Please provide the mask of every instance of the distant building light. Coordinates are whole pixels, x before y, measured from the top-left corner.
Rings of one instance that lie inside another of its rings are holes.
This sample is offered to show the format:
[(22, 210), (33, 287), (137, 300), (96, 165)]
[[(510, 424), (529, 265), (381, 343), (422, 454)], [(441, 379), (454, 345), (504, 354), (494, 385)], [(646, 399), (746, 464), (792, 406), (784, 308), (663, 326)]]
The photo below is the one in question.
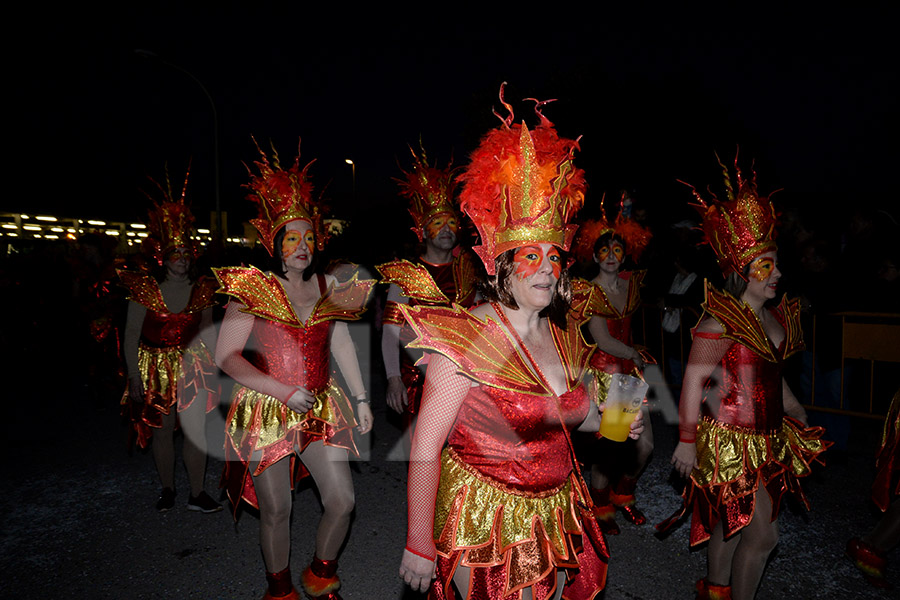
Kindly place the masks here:
[(65, 231), (63, 228), (59, 227), (53, 227), (52, 226), (51, 231), (59, 233), (61, 233)]
[(65, 230), (69, 233), (74, 233), (77, 231), (73, 228), (69, 228)]
[(33, 237), (36, 238), (40, 238), (43, 237), (39, 234), (33, 234)]
[(57, 218), (52, 216), (37, 216), (34, 218), (41, 221), (56, 222)]
[(126, 232), (126, 234), (127, 236), (132, 237), (136, 236), (136, 233), (131, 231)]
[(44, 236), (47, 239), (59, 239), (59, 236), (58, 236), (54, 234), (48, 234)]
[(105, 226), (106, 222), (105, 221), (97, 220), (89, 220), (86, 222), (90, 225), (99, 226)]
[(211, 230), (203, 228), (198, 228), (197, 231), (201, 234), (209, 234)]
[(3, 225), (2, 223), (2, 228), (7, 229), (17, 229), (17, 227), (15, 224), (9, 223), (4, 223)]
[(144, 238), (148, 237), (148, 234), (145, 232), (141, 232), (137, 234), (138, 236), (139, 237)]
[(24, 219), (28, 219), (29, 217), (28, 215), (23, 213), (24, 214), (20, 214), (20, 218)]
[(75, 240), (76, 238), (76, 237), (73, 232), (72, 234), (71, 232), (66, 234), (66, 238), (71, 240)]
[(105, 232), (107, 235), (118, 236), (120, 235), (120, 231), (118, 230), (106, 230)]
[(30, 231), (40, 231), (43, 229), (39, 226), (33, 225), (25, 225), (24, 224), (23, 229)]
[(11, 237), (17, 237), (18, 234), (15, 232), (10, 232), (6, 234)]
[(134, 229), (146, 229), (146, 225), (142, 223), (131, 223), (129, 226)]

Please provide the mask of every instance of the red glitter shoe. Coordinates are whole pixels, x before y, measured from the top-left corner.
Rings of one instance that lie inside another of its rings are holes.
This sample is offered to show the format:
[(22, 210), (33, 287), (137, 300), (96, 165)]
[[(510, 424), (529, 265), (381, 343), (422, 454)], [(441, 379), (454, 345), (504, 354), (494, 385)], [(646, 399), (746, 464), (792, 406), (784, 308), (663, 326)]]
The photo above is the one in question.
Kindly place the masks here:
[(634, 491), (636, 487), (637, 480), (629, 477), (622, 477), (616, 486), (615, 490), (610, 491), (609, 497), (613, 505), (620, 510), (629, 522), (636, 525), (641, 525), (645, 524), (647, 520), (645, 515), (635, 505), (635, 498)]
[(266, 573), (266, 577), (268, 584), (268, 589), (261, 600), (300, 600), (299, 593), (293, 585), (291, 581), (291, 577), (290, 568), (288, 567), (277, 573)]
[(698, 600), (732, 600), (731, 586), (722, 586), (709, 584), (705, 578), (697, 581), (696, 586), (697, 593), (695, 598)]
[(885, 553), (864, 542), (859, 538), (853, 538), (847, 543), (846, 553), (853, 561), (856, 567), (860, 570), (867, 582), (876, 587), (884, 589), (888, 589), (892, 587), (890, 583), (885, 579), (885, 572), (886, 560)]
[(336, 559), (330, 560), (324, 560), (314, 557), (313, 562), (301, 573), (301, 583), (307, 596), (311, 600), (341, 600), (340, 596), (336, 593), (342, 583), (336, 574), (338, 563)]
[(590, 488), (590, 493), (593, 503), (592, 511), (603, 533), (607, 535), (618, 535), (620, 530), (614, 518), (615, 514), (615, 507), (610, 500), (610, 491), (608, 486), (602, 489)]

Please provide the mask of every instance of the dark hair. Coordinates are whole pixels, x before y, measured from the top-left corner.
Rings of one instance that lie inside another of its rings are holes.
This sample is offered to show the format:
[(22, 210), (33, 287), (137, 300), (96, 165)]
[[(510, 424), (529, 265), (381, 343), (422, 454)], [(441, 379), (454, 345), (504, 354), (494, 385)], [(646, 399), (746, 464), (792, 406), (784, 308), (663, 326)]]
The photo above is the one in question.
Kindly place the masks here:
[(750, 263), (748, 263), (742, 270), (740, 274), (734, 271), (730, 272), (726, 277), (722, 288), (737, 299), (740, 299), (747, 288), (750, 269)]
[(620, 236), (612, 231), (608, 231), (601, 235), (594, 244), (593, 251), (595, 257), (600, 249), (605, 246), (609, 246), (614, 242), (619, 243), (627, 253), (628, 248), (624, 239)]
[[(516, 265), (513, 259), (517, 248), (506, 251), (495, 259), (495, 275), (488, 275), (482, 287), (482, 295), (489, 301), (498, 302), (507, 307), (515, 310), (519, 308), (510, 290), (509, 279), (515, 273)], [(567, 271), (564, 267), (558, 280), (553, 298), (550, 304), (539, 313), (539, 317), (548, 317), (559, 329), (565, 329), (572, 293), (571, 282)], [(560, 251), (561, 264), (565, 266), (568, 262), (567, 253)]]
[[(287, 279), (282, 257), (283, 241), (286, 234), (286, 226), (282, 226), (275, 235), (273, 242), (273, 252), (269, 262), (269, 270), (283, 279)], [(308, 281), (317, 270), (319, 265), (319, 252), (313, 252), (312, 260), (302, 274), (302, 281)]]

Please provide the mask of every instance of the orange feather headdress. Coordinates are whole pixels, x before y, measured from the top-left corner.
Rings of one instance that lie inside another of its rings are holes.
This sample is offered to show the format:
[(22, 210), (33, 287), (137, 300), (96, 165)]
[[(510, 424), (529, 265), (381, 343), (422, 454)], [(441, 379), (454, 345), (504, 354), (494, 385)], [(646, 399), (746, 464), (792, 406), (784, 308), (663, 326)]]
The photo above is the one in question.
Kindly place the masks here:
[(594, 247), (598, 239), (607, 232), (611, 232), (622, 239), (625, 243), (625, 251), (637, 261), (652, 237), (651, 231), (633, 219), (626, 209), (626, 201), (627, 193), (623, 191), (619, 204), (619, 211), (614, 221), (608, 221), (604, 205), (605, 195), (601, 198), (601, 218), (597, 220), (588, 220), (582, 223), (573, 244), (573, 253), (581, 260), (586, 262), (592, 260), (594, 256)]

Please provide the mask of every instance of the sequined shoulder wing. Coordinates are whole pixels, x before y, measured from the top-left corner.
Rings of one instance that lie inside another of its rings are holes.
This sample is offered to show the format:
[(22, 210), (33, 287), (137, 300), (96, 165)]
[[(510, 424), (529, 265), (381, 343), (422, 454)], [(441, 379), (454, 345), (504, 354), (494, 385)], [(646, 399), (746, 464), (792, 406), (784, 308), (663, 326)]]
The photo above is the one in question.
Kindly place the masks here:
[(787, 300), (787, 296), (783, 296), (781, 302), (775, 312), (777, 318), (784, 328), (786, 336), (784, 346), (783, 358), (787, 358), (798, 352), (802, 351), (805, 347), (805, 343), (800, 322), (800, 307), (798, 299)]
[(358, 279), (358, 274), (354, 274), (348, 281), (331, 286), (324, 296), (319, 300), (308, 320), (308, 326), (331, 320), (355, 321), (360, 319), (365, 310), (369, 299), (376, 283), (375, 279)]
[(400, 305), (400, 309), (417, 336), (410, 346), (440, 353), (455, 363), (463, 373), (480, 383), (513, 391), (545, 396), (550, 393), (530, 369), (515, 347), (512, 341), (497, 322), (489, 318), (482, 321), (457, 304), (450, 308)]
[(449, 305), (450, 301), (437, 285), (426, 268), (421, 265), (402, 259), (390, 262), (375, 267), (383, 277), (382, 282), (395, 284), (400, 288), (403, 295), (424, 303)]
[(596, 316), (611, 319), (617, 319), (621, 316), (607, 296), (603, 289), (598, 284), (588, 283), (592, 288), (585, 314), (589, 317)]
[(168, 309), (164, 301), (158, 284), (156, 280), (148, 274), (120, 269), (116, 271), (123, 287), (127, 289), (127, 298), (143, 306), (152, 311), (162, 313), (169, 313)]
[(572, 299), (570, 303), (570, 317), (580, 324), (583, 324), (590, 320), (591, 315), (588, 311), (590, 306), (593, 287), (591, 283), (581, 278), (574, 278), (571, 280), (572, 294)]
[(640, 308), (641, 300), (641, 296), (640, 291), (643, 286), (643, 282), (646, 275), (646, 270), (639, 270), (631, 272), (629, 280), (628, 296), (624, 312), (622, 316), (626, 316), (634, 313)]
[(551, 324), (551, 328), (560, 358), (566, 373), (567, 381), (571, 383), (580, 381), (584, 376), (592, 353), (596, 350), (596, 346), (588, 344), (584, 338), (578, 321), (570, 318), (566, 330), (560, 330)]
[(221, 287), (216, 292), (232, 296), (247, 306), (242, 311), (264, 319), (300, 327), (304, 324), (296, 316), (285, 291), (274, 275), (265, 273), (254, 267), (225, 267), (212, 269)]
[(474, 297), (477, 279), (475, 265), (470, 252), (463, 251), (454, 261), (453, 266), (453, 273), (456, 286), (456, 301), (460, 302), (464, 299)]
[(215, 295), (218, 286), (215, 279), (208, 277), (201, 277), (195, 283), (192, 290), (190, 303), (184, 312), (200, 312), (206, 309), (218, 305), (218, 301)]
[(733, 340), (749, 348), (763, 358), (773, 362), (777, 360), (759, 319), (748, 305), (729, 294), (717, 291), (707, 280), (705, 294), (705, 301), (702, 308), (718, 322), (724, 328), (723, 337)]

